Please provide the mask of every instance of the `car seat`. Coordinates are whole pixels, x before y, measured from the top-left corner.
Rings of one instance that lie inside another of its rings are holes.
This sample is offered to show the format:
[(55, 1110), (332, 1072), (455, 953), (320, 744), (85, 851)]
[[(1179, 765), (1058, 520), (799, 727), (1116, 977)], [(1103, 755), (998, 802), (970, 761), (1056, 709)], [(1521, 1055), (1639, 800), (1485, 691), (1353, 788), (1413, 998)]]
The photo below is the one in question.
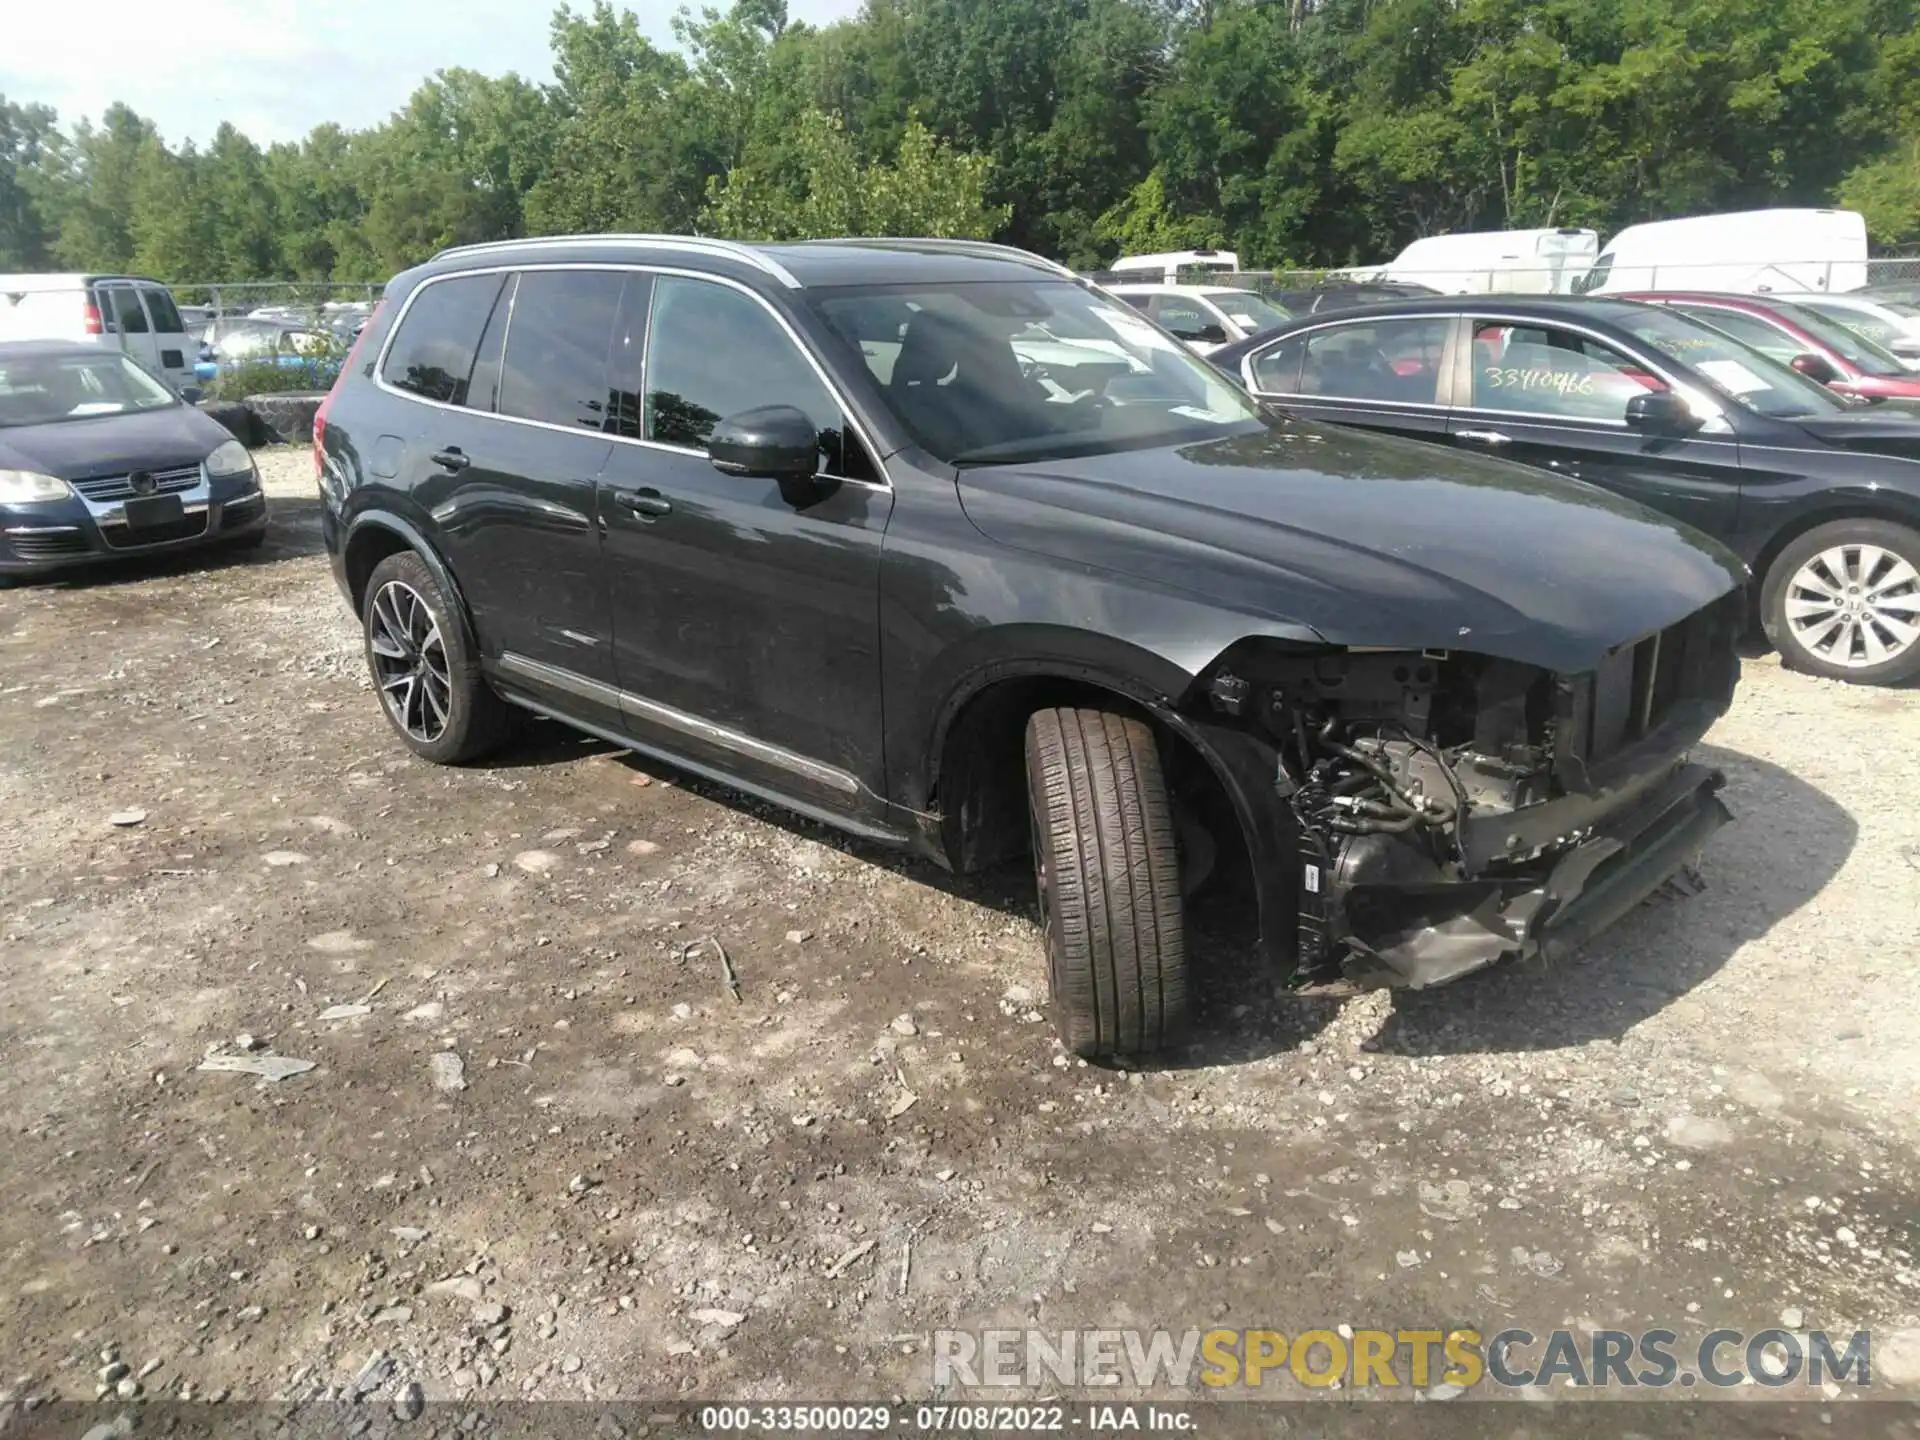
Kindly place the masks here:
[(983, 429), (983, 416), (999, 418), (993, 430), (1004, 431), (1006, 418), (1026, 411), (1033, 387), (1024, 377), (1010, 343), (982, 335), (937, 312), (922, 309), (909, 322), (887, 388), (902, 419), (928, 449), (949, 456), (1001, 438)]

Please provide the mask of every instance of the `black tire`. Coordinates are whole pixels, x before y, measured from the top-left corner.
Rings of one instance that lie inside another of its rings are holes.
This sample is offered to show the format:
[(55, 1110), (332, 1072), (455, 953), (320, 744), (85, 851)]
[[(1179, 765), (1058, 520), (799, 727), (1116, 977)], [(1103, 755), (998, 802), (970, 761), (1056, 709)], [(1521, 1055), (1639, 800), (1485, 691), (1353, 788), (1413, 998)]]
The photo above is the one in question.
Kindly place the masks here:
[(1091, 1058), (1146, 1054), (1179, 1043), (1188, 1023), (1188, 992), (1181, 885), (1175, 823), (1153, 732), (1146, 724), (1122, 714), (1090, 709), (1047, 709), (1029, 717), (1025, 745), (1035, 862), (1048, 957), (1052, 1010), (1062, 1040), (1074, 1053)]
[(244, 536), (232, 542), (233, 548), (237, 550), (257, 550), (263, 546), (268, 536), (268, 531), (264, 527), (258, 531)]
[[(462, 764), (481, 758), (505, 740), (513, 729), (516, 712), (489, 687), (453, 606), (419, 555), (403, 550), (381, 560), (368, 579), (362, 605), (364, 650), (383, 713), (410, 751), (436, 764)], [(406, 689), (394, 675), (409, 668), (409, 657), (387, 652), (417, 644), (411, 663), (416, 685)]]
[[(1920, 637), (1902, 638), (1886, 624), (1889, 618), (1905, 632), (1920, 626), (1920, 531), (1881, 519), (1863, 518), (1825, 523), (1797, 537), (1776, 556), (1763, 577), (1760, 606), (1763, 629), (1787, 668), (1862, 685), (1895, 685), (1920, 676)], [(1827, 608), (1843, 623), (1831, 639), (1823, 635)], [(1843, 606), (1872, 598), (1880, 610), (1862, 609), (1849, 617)], [(1876, 661), (1871, 646), (1891, 652)], [(1835, 606), (1826, 605), (1829, 594), (1839, 599)], [(1886, 600), (1894, 600), (1900, 608), (1886, 607)], [(1837, 552), (1838, 561), (1822, 559)]]

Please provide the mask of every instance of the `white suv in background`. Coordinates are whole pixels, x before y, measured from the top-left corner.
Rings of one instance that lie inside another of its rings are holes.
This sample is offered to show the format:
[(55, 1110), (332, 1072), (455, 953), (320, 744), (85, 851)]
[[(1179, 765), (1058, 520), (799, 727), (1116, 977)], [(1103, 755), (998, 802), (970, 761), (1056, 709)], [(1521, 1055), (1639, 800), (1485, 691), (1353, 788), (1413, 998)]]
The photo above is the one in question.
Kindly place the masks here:
[(1203, 355), (1289, 321), (1292, 315), (1253, 292), (1230, 287), (1163, 283), (1124, 282), (1106, 285), (1105, 289), (1152, 319), (1199, 354)]
[(183, 391), (197, 386), (194, 367), (199, 345), (186, 334), (182, 317), (166, 285), (146, 277), (91, 274), (0, 274), (0, 340), (58, 339), (120, 350), (144, 369)]

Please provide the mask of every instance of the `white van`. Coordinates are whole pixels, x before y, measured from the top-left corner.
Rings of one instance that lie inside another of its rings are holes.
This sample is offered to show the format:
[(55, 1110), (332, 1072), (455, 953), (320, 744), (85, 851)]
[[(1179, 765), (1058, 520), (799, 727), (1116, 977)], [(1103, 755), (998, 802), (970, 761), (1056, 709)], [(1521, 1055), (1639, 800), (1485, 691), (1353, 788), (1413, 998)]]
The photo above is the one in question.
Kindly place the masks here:
[(1700, 216), (1631, 226), (1612, 237), (1577, 290), (1585, 293), (1674, 290), (1750, 293), (1820, 292), (1835, 293), (1857, 289), (1867, 284), (1867, 234), (1863, 218), (1856, 211), (1784, 208)]
[(1422, 285), (1445, 294), (1519, 293), (1524, 294), (1568, 293), (1576, 278), (1588, 272), (1599, 249), (1599, 236), (1594, 230), (1574, 228), (1537, 229), (1449, 234), (1415, 240), (1392, 261), (1375, 271), (1372, 278)]
[(1207, 271), (1234, 273), (1239, 271), (1239, 261), (1236, 252), (1201, 249), (1195, 250), (1120, 257), (1105, 273), (1120, 277), (1171, 284), (1180, 281), (1182, 271)]
[(198, 347), (185, 332), (183, 320), (168, 288), (147, 277), (91, 274), (0, 274), (0, 339), (62, 339), (119, 349), (144, 368), (180, 389), (196, 387), (194, 368)]

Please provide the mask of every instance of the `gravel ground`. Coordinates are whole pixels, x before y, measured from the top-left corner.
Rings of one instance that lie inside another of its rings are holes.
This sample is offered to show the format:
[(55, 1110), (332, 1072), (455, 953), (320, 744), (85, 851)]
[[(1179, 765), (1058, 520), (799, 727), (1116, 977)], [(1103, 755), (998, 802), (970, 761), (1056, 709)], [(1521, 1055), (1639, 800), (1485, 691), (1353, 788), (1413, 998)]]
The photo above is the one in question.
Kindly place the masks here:
[[(1920, 1017), (1912, 971), (1920, 910), (1920, 693), (1849, 690), (1749, 660), (1736, 708), (1708, 738), (1738, 821), (1710, 845), (1701, 894), (1656, 900), (1567, 965), (1506, 968), (1430, 994), (1309, 1003), (1272, 996), (1208, 942), (1200, 1040), (1145, 1073), (1068, 1064), (1035, 1007), (1044, 965), (1021, 874), (960, 883), (548, 726), (490, 767), (447, 771), (412, 761), (389, 735), (365, 679), (356, 629), (326, 570), (305, 454), (262, 454), (277, 517), (267, 549), (0, 592), (0, 1097), (7, 1161), (0, 1169), (0, 1382), (11, 1396), (299, 1399), (418, 1383), (428, 1399), (926, 1396), (929, 1333), (942, 1326), (1400, 1326), (1873, 1329), (1876, 1385), (1920, 1385), (1920, 1275), (1915, 1265)], [(277, 1083), (196, 1066), (246, 1046), (315, 1066)], [(724, 947), (743, 994), (728, 997), (711, 940)]]

